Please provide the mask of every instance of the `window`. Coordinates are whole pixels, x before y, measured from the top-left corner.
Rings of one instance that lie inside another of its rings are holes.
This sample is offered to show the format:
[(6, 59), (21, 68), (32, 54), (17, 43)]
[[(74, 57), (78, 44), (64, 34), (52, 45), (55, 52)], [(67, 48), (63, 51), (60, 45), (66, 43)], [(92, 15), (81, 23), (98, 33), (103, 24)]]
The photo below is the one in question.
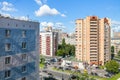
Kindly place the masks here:
[(11, 44), (10, 43), (6, 43), (5, 46), (5, 51), (10, 51), (11, 49)]
[(9, 70), (7, 71), (5, 71), (5, 78), (9, 78), (11, 74), (11, 71)]
[(24, 77), (20, 80), (26, 80), (26, 77)]
[(6, 57), (5, 60), (5, 64), (10, 64), (11, 60), (11, 57)]
[(10, 36), (11, 31), (10, 30), (6, 30), (5, 33), (6, 38), (7, 37), (11, 37)]
[(26, 70), (26, 66), (22, 66), (22, 72), (25, 72)]
[(26, 49), (26, 42), (22, 42), (22, 48), (25, 49)]
[(27, 55), (26, 54), (22, 54), (22, 60), (26, 60), (27, 59)]
[(16, 24), (16, 27), (18, 27), (18, 24)]
[(22, 32), (22, 36), (23, 38), (26, 37), (26, 31), (24, 29)]

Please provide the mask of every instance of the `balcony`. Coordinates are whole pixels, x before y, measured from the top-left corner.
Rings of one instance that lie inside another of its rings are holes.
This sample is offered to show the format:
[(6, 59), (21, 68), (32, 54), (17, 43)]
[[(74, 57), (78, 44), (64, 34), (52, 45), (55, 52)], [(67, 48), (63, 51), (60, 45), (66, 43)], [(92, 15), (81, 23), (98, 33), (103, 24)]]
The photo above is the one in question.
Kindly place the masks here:
[(97, 24), (90, 23), (90, 26), (97, 26)]
[(89, 33), (94, 35), (99, 33), (96, 31), (89, 31), (91, 32)]

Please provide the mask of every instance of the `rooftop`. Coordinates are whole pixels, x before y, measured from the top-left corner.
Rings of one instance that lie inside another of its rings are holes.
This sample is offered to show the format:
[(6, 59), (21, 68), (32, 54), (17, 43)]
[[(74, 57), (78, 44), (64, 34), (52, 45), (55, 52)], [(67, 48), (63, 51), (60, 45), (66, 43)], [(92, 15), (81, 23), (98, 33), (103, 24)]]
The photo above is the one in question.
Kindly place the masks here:
[(15, 20), (25, 21), (30, 22), (34, 22), (38, 23), (40, 22), (36, 20), (32, 20), (28, 18), (24, 19), (22, 18), (12, 17), (8, 16), (4, 16), (1, 14), (0, 13), (0, 18), (8, 19)]

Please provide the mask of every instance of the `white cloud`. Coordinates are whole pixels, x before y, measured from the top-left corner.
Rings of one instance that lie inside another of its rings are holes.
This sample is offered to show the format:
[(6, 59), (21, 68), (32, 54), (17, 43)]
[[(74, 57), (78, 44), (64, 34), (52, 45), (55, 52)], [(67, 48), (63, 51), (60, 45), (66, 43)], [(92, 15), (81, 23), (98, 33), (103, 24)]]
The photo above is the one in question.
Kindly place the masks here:
[(2, 16), (7, 17), (11, 17), (11, 15), (6, 13), (2, 13)]
[(48, 16), (61, 15), (62, 17), (66, 17), (66, 15), (65, 14), (61, 14), (57, 9), (53, 8), (51, 8), (47, 5), (42, 5), (36, 12), (35, 10), (35, 15), (39, 17), (44, 16)]
[(54, 23), (52, 22), (41, 22), (40, 25), (40, 31), (43, 31), (44, 29), (45, 28), (49, 26), (50, 26), (54, 29), (60, 29), (65, 30), (66, 27), (65, 27), (63, 23), (59, 22)]
[(7, 13), (4, 13), (0, 11), (0, 14), (5, 17), (11, 17), (11, 15)]
[(41, 16), (52, 15), (56, 15), (61, 14), (54, 8), (50, 8), (48, 5), (44, 5), (40, 7), (39, 10), (35, 11), (36, 16)]
[(14, 5), (8, 2), (4, 1), (5, 2), (0, 2), (2, 12), (3, 11), (18, 11), (12, 6)]
[(41, 0), (35, 0), (35, 1), (38, 5), (42, 6), (42, 4)]
[(112, 20), (111, 23), (114, 24), (119, 24), (120, 26), (120, 21)]
[(53, 28), (54, 24), (53, 22), (41, 22), (41, 26), (43, 27), (50, 26), (52, 26)]
[(16, 19), (25, 20), (29, 20), (29, 18), (25, 16), (19, 16), (21, 17), (16, 17)]
[(57, 28), (61, 28), (59, 27), (64, 28), (65, 28), (64, 24), (60, 22), (52, 23), (54, 22), (42, 22), (41, 21), (40, 26), (43, 27), (51, 26), (55, 28), (56, 27)]
[(112, 31), (119, 32), (120, 30), (120, 21), (112, 20), (111, 23), (111, 27)]
[(65, 14), (61, 14), (62, 17), (66, 17), (66, 15)]
[(47, 0), (35, 0), (36, 3), (41, 6), (45, 4), (46, 2), (47, 4)]

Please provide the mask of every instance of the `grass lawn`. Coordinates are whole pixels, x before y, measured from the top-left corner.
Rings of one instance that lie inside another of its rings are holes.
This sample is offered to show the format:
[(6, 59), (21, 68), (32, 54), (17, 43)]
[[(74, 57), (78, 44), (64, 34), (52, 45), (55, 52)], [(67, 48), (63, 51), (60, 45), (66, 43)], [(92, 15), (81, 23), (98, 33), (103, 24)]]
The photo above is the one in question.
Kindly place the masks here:
[(44, 68), (45, 65), (41, 63), (42, 64), (39, 64), (40, 69), (41, 68)]
[(120, 73), (119, 73), (115, 75), (109, 79), (102, 79), (105, 80), (116, 80), (120, 78)]
[(110, 78), (102, 78), (98, 76), (90, 76), (98, 80), (116, 80), (120, 78), (120, 73), (119, 73), (115, 75)]
[(63, 72), (71, 74), (72, 72), (73, 71), (67, 70), (63, 70), (55, 68), (53, 68), (53, 70)]

